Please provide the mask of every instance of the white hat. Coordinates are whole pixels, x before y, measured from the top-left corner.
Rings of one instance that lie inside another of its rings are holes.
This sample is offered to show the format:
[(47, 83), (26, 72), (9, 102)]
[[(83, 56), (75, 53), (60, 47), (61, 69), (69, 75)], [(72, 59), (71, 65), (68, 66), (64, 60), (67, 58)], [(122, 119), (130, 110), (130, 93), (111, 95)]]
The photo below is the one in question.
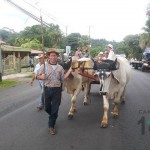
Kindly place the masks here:
[(34, 58), (38, 59), (46, 57), (42, 54), (40, 54)]
[(113, 45), (111, 44), (106, 45), (111, 48), (112, 49), (113, 49)]
[(99, 55), (103, 55), (103, 52), (100, 52)]

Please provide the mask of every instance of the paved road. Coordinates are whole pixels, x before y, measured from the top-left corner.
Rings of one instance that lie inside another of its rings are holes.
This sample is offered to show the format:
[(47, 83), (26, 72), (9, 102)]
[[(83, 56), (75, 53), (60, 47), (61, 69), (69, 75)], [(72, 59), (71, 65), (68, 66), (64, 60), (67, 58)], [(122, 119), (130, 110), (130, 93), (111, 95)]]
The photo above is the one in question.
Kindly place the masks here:
[[(140, 150), (149, 149), (150, 145), (150, 129), (148, 125), (150, 118), (150, 73), (144, 73), (140, 71), (133, 70), (132, 78), (127, 88), (126, 95), (126, 105), (120, 105), (120, 115), (118, 119), (113, 119), (109, 113), (109, 125), (107, 129), (100, 128), (100, 122), (102, 115), (102, 97), (98, 93), (99, 86), (95, 85), (92, 85), (91, 94), (90, 93), (91, 104), (87, 106), (83, 106), (82, 102), (83, 94), (81, 93), (78, 99), (77, 106), (77, 112), (73, 120), (68, 120), (67, 115), (69, 108), (70, 103), (69, 96), (63, 91), (63, 98), (59, 113), (59, 117), (57, 121), (57, 126), (58, 134), (54, 136), (48, 134), (47, 129), (47, 125), (48, 115), (43, 111), (37, 112), (36, 107), (38, 101), (39, 93), (38, 95), (39, 90), (38, 83), (34, 83), (34, 87), (30, 87), (29, 83), (26, 81), (25, 83), (15, 87), (10, 88), (6, 90), (0, 90), (0, 150), (101, 150)], [(110, 113), (114, 104), (110, 101)]]

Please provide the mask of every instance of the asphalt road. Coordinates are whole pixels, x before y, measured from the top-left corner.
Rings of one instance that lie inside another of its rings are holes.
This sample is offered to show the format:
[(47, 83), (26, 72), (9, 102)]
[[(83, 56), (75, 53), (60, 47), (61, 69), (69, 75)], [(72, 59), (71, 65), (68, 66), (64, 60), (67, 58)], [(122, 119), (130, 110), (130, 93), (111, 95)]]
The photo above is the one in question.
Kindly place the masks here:
[(100, 127), (100, 123), (102, 116), (103, 111), (102, 108), (102, 97), (98, 94), (99, 86), (97, 85), (93, 85), (91, 90), (90, 97), (91, 104), (87, 106), (83, 106), (82, 102), (83, 98), (83, 94), (81, 92), (78, 98), (77, 105), (77, 111), (73, 119), (68, 121), (67, 116), (69, 109), (70, 103), (70, 99), (69, 95), (63, 92), (63, 97), (59, 112), (59, 116), (58, 118), (56, 127), (58, 132), (55, 136), (48, 134), (47, 127), (48, 115), (43, 111), (38, 112), (36, 109), (38, 103), (39, 93), (39, 89), (37, 81), (32, 88), (27, 81), (17, 86), (3, 90), (0, 90), (0, 150), (142, 150), (149, 149), (150, 145), (150, 73), (138, 71), (133, 69), (132, 72), (132, 78), (127, 87), (126, 94), (126, 105), (120, 105), (120, 111), (118, 119), (113, 119), (110, 112), (112, 111), (113, 105), (113, 101), (110, 101), (109, 122), (109, 127), (104, 129)]

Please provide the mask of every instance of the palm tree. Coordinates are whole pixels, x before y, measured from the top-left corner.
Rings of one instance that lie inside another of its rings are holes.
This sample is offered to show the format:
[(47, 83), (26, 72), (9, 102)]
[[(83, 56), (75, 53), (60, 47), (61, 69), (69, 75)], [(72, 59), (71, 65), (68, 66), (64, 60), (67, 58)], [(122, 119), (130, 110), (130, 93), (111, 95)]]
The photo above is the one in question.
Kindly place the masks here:
[(145, 47), (150, 47), (150, 18), (148, 18), (148, 20), (146, 22), (145, 27), (143, 27), (143, 30), (146, 32), (142, 34), (140, 36), (140, 47), (143, 49), (147, 48)]

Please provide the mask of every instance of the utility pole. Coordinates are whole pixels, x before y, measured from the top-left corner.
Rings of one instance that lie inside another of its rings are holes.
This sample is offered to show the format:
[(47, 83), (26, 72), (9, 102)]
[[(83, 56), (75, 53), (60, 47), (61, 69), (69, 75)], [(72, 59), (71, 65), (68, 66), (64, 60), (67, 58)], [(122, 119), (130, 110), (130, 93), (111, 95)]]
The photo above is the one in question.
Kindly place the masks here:
[(91, 27), (93, 26), (89, 26), (89, 37), (90, 39), (90, 35)]
[(68, 34), (67, 33), (68, 27), (66, 25), (66, 38)]
[(92, 56), (90, 55), (91, 47), (91, 37), (90, 39), (91, 27), (93, 26), (89, 26), (89, 56)]
[(2, 82), (2, 56), (1, 43), (0, 44), (0, 82)]

